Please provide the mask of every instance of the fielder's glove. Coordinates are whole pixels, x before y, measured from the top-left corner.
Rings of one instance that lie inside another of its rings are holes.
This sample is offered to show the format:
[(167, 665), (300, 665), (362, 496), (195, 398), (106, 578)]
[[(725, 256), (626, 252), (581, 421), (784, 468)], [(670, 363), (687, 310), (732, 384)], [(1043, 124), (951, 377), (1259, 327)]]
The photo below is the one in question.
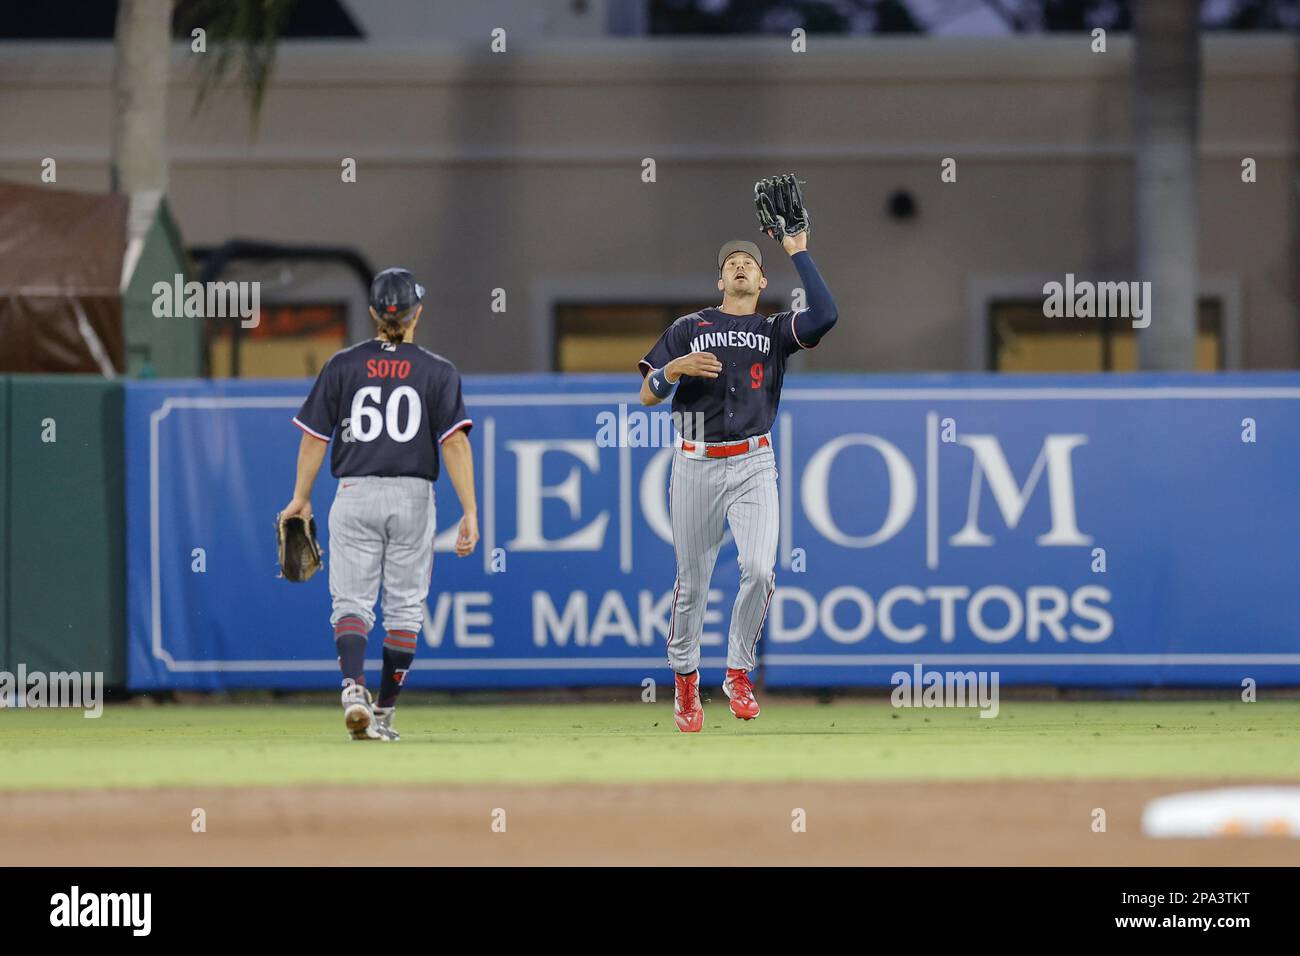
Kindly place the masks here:
[(276, 520), (278, 559), (281, 577), (294, 582), (304, 582), (311, 578), (322, 566), (322, 552), (316, 538), (316, 527), (314, 519), (304, 519), (300, 514), (282, 518), (278, 513)]
[(810, 217), (803, 203), (799, 182), (793, 173), (757, 181), (754, 188), (755, 203), (761, 231), (780, 243), (784, 236), (791, 236), (810, 231)]

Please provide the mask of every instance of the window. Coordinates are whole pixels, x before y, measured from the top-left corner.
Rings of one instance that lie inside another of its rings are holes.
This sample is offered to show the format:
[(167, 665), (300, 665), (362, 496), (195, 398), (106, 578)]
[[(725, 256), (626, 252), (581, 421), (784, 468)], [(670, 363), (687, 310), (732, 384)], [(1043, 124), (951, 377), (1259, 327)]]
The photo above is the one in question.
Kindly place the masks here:
[[(1130, 319), (1052, 318), (1044, 316), (1041, 297), (1036, 299), (1006, 298), (993, 299), (988, 307), (989, 370), (1006, 372), (1089, 372), (1138, 370), (1136, 330), (1132, 328)], [(1216, 297), (1202, 297), (1199, 302), (1195, 368), (1201, 371), (1216, 371), (1226, 368), (1223, 338), (1223, 301)]]
[(328, 359), (347, 344), (347, 306), (343, 304), (298, 304), (263, 305), (257, 326), (244, 329), (237, 318), (210, 321), (218, 328), (210, 344), (210, 368), (212, 377), (271, 378), (315, 377)]
[[(715, 303), (697, 302), (645, 303), (558, 304), (555, 308), (555, 324), (553, 369), (563, 372), (625, 372), (633, 370), (669, 325), (678, 318)], [(780, 309), (760, 307), (760, 311), (768, 315)]]

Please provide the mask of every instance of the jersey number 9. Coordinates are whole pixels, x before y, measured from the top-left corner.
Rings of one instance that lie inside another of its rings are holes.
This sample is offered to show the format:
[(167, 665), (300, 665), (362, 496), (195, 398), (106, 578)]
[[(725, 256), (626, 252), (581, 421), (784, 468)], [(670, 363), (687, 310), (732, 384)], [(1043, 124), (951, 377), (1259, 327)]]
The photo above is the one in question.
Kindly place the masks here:
[[(392, 440), (399, 443), (409, 442), (418, 432), (421, 421), (422, 406), (417, 393), (413, 387), (404, 385), (397, 388), (390, 394), (382, 415), (378, 407), (383, 393), (379, 386), (366, 386), (355, 392), (351, 407), (351, 430), (355, 440), (365, 442), (374, 441), (384, 430)], [(399, 430), (399, 408), (404, 402), (407, 406), (406, 427)]]

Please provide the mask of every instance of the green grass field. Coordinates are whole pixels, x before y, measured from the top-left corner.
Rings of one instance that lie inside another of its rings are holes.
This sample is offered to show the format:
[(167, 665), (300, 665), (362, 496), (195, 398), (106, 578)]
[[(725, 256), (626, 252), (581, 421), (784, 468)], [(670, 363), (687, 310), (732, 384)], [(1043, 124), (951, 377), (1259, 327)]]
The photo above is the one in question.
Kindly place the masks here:
[(817, 704), (779, 699), (766, 701), (764, 716), (749, 725), (733, 719), (716, 698), (706, 709), (704, 733), (684, 736), (673, 727), (670, 701), (656, 704), (496, 705), (411, 705), (398, 709), (399, 744), (355, 743), (346, 739), (337, 706), (299, 705), (109, 707), (97, 721), (72, 711), (12, 710), (0, 713), (0, 789), (15, 789), (348, 783), (509, 782), (518, 783), (749, 780), (914, 780), (921, 779), (1226, 777), (1300, 779), (1300, 702), (1004, 702), (999, 717), (982, 720), (973, 709), (892, 709), (886, 701)]

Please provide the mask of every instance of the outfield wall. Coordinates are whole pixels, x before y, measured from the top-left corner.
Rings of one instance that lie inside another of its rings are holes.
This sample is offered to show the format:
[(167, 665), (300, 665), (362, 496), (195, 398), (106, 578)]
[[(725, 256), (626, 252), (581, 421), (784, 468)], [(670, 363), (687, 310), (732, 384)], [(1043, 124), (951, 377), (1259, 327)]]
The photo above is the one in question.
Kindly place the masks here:
[[(1235, 375), (790, 377), (774, 437), (783, 513), (777, 584), (761, 649), (768, 685), (885, 685), (900, 668), (996, 670), (1003, 682), (1073, 685), (1300, 683), (1300, 374)], [(407, 686), (431, 688), (574, 686), (662, 680), (674, 571), (667, 512), (669, 448), (619, 445), (620, 427), (635, 441), (661, 438), (662, 420), (639, 418), (631, 377), (471, 376), (464, 382), (479, 483), (481, 548), (468, 560), (450, 554), (460, 510), (446, 479), (438, 482), (438, 552), (420, 651)], [(128, 679), (132, 688), (329, 687), (337, 685), (326, 574), (298, 586), (276, 579), (272, 518), (290, 495), (299, 432), (289, 424), (309, 382), (171, 382), (126, 384)], [(725, 628), (737, 581), (734, 543), (719, 556), (704, 651), (705, 680), (720, 679)], [(314, 496), (328, 562), (327, 512), (335, 481), (324, 475)]]
[(125, 607), (122, 385), (96, 376), (66, 375), (0, 375), (0, 669), (14, 674), (22, 664), (31, 672), (99, 671), (110, 686), (125, 683)]

